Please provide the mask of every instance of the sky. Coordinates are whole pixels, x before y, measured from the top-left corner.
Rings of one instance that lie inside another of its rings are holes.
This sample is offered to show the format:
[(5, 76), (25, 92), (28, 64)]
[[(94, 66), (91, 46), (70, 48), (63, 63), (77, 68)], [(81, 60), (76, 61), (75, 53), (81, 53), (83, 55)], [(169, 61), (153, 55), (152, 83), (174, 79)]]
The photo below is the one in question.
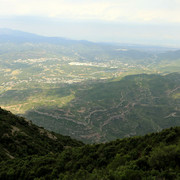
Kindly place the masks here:
[(180, 47), (180, 0), (29, 0), (0, 0), (0, 28), (10, 28), (39, 34), (49, 36), (57, 36), (75, 39), (81, 39), (99, 42), (117, 42), (122, 43), (145, 44), (171, 46)]

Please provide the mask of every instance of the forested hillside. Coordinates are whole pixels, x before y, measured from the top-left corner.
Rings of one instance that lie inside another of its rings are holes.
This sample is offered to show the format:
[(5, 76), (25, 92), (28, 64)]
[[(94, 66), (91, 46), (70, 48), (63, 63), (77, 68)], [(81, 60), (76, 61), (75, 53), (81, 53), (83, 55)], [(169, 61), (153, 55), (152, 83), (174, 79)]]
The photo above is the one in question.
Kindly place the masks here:
[(78, 141), (74, 140), (73, 141), (70, 137), (64, 136), (51, 132), (48, 131), (43, 128), (38, 127), (25, 118), (16, 116), (11, 113), (0, 108), (0, 160), (13, 159), (19, 157), (24, 157), (30, 155), (46, 155), (46, 154), (51, 152), (52, 153), (59, 152), (63, 151), (66, 147), (80, 146), (84, 144)]
[[(42, 105), (26, 112), (25, 116), (33, 121), (34, 123), (56, 132), (70, 135), (70, 136), (84, 141), (85, 142), (103, 142), (113, 140), (117, 138), (128, 137), (136, 135), (142, 135), (151, 132), (157, 132), (172, 126), (180, 126), (180, 101), (179, 97), (180, 89), (180, 74), (174, 74), (176, 73), (164, 76), (158, 75), (149, 75), (145, 74), (128, 76), (120, 80), (112, 81), (107, 81), (99, 83), (89, 84), (85, 83), (84, 85), (70, 86), (66, 88), (56, 89), (52, 89), (46, 92), (44, 92), (46, 97), (51, 96), (57, 97), (56, 101), (60, 100), (62, 92), (69, 100), (65, 104), (60, 107), (56, 106)], [(18, 96), (18, 91), (17, 93), (14, 97)]]
[[(45, 131), (43, 135), (39, 133), (42, 129), (37, 127), (26, 121), (22, 118), (15, 116), (8, 112), (1, 109), (0, 113), (1, 123), (1, 137), (0, 146), (1, 150), (0, 171), (0, 179), (4, 180), (9, 179), (60, 179), (65, 180), (69, 179), (82, 180), (103, 180), (107, 179), (118, 180), (163, 179), (167, 179), (171, 180), (180, 178), (180, 128), (177, 127), (166, 129), (159, 133), (154, 133), (143, 136), (121, 139), (103, 144), (87, 145), (83, 145), (81, 143), (62, 136)], [(63, 149), (62, 146), (67, 147)]]

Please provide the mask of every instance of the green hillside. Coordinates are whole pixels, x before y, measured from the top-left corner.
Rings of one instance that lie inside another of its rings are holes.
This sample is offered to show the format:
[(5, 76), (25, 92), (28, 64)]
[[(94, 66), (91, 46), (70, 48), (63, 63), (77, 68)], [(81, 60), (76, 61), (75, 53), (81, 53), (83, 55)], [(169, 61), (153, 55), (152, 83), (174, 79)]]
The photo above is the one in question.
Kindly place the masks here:
[[(67, 138), (64, 141), (63, 136), (59, 135), (62, 139), (60, 141), (49, 138), (45, 135), (39, 134), (39, 129), (43, 130), (25, 120), (25, 119), (15, 116), (8, 112), (1, 109), (1, 113), (0, 116), (4, 126), (1, 126), (1, 139), (0, 143), (1, 149), (0, 172), (0, 179), (6, 180), (7, 179), (24, 179), (28, 180), (33, 179), (44, 179), (81, 180), (110, 180), (108, 179), (117, 180), (165, 179), (171, 180), (180, 178), (180, 128), (176, 127), (164, 130), (162, 132), (149, 134), (141, 137), (137, 137), (121, 139), (103, 144), (89, 145), (82, 145), (82, 143)], [(12, 146), (8, 150), (11, 154), (8, 153), (9, 161), (7, 157), (1, 155), (7, 155), (7, 151), (2, 152), (9, 143), (2, 141), (5, 135), (13, 140), (10, 144)], [(35, 141), (33, 147), (36, 147), (36, 151), (31, 151), (31, 153), (22, 153), (27, 151), (26, 145), (32, 145), (32, 141)], [(21, 135), (14, 142), (13, 137), (17, 137), (17, 128), (20, 128)], [(59, 144), (67, 147), (63, 149), (64, 150), (56, 148), (58, 143), (57, 141), (62, 142)], [(18, 152), (9, 151), (15, 146)], [(53, 134), (53, 137), (58, 137), (58, 135)], [(46, 131), (47, 135), (49, 132), (52, 136), (50, 132)], [(21, 151), (21, 155), (17, 153)], [(33, 139), (29, 136), (32, 135)], [(78, 147), (72, 147), (74, 146), (80, 146)]]
[(173, 126), (180, 126), (180, 101), (179, 97), (180, 91), (180, 74), (176, 73), (165, 75), (150, 75), (144, 74), (127, 76), (123, 78), (118, 78), (102, 81), (89, 81), (82, 83), (67, 85), (60, 85), (55, 88), (35, 88), (8, 90), (0, 95), (0, 101), (2, 107), (22, 115), (31, 120), (36, 124), (52, 131), (73, 137), (88, 143), (109, 141), (117, 138), (128, 137), (136, 135), (142, 135), (151, 132), (158, 132), (163, 129)]
[(31, 123), (32, 122), (25, 119), (26, 118), (16, 116), (11, 113), (0, 108), (0, 160), (11, 159), (13, 159), (19, 157), (24, 157), (28, 155), (46, 155), (46, 154), (51, 152), (52, 153), (59, 152), (63, 151), (66, 147), (70, 146), (70, 147), (83, 145), (84, 144), (78, 141), (74, 140), (73, 140), (69, 137), (60, 135), (52, 132), (50, 132)]
[[(68, 135), (75, 138), (91, 143), (108, 141), (119, 138), (145, 134), (151, 132), (157, 132), (172, 126), (180, 126), (180, 101), (179, 97), (180, 89), (180, 74), (170, 74), (165, 76), (157, 75), (149, 75), (144, 74), (140, 75), (127, 76), (121, 80), (94, 84), (86, 84), (79, 86), (70, 86), (65, 88), (51, 89), (45, 92), (44, 93), (46, 97), (56, 97), (56, 102), (61, 102), (61, 96), (63, 92), (65, 97), (73, 97), (59, 106), (58, 103), (53, 105), (45, 104), (45, 103), (41, 106), (34, 106), (34, 109), (27, 111), (25, 116), (33, 121), (34, 123), (53, 131)], [(19, 96), (17, 91), (17, 93), (15, 97)], [(43, 93), (39, 94), (40, 97)]]

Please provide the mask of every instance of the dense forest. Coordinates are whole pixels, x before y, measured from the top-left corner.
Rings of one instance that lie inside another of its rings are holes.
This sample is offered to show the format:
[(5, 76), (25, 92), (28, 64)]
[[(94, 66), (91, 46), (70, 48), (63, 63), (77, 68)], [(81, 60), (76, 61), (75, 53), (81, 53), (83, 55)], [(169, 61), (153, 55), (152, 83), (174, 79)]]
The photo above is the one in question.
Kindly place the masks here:
[(79, 146), (84, 145), (81, 142), (74, 140), (67, 136), (63, 136), (46, 130), (44, 128), (40, 128), (33, 124), (25, 118), (16, 116), (11, 113), (0, 108), (0, 160), (3, 160), (12, 159), (20, 157), (20, 158), (25, 157), (29, 155), (45, 155), (50, 152), (53, 153), (59, 152), (63, 151), (66, 147)]
[(11, 113), (0, 108), (0, 179), (61, 179), (65, 180), (80, 179), (94, 180), (99, 179), (104, 179), (121, 180), (130, 179), (136, 180), (143, 179), (180, 179), (180, 127), (176, 127), (164, 130), (158, 133), (153, 133), (142, 136), (120, 139), (103, 144), (84, 145), (83, 143), (45, 130), (34, 125), (29, 121), (21, 117), (16, 116)]

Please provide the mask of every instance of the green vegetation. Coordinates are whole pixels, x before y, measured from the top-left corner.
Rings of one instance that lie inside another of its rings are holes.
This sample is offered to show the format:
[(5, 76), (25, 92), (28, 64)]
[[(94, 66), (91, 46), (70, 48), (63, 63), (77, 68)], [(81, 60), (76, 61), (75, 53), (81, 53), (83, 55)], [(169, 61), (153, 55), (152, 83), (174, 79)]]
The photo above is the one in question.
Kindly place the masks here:
[(17, 157), (24, 157), (28, 155), (32, 155), (34, 154), (41, 155), (45, 155), (48, 153), (53, 152), (51, 153), (59, 152), (63, 151), (66, 147), (67, 146), (80, 146), (83, 144), (82, 143), (75, 140), (73, 140), (69, 137), (68, 136), (64, 136), (51, 132), (48, 131), (43, 128), (40, 128), (31, 123), (32, 122), (25, 119), (26, 118), (16, 116), (7, 111), (4, 110), (0, 108), (0, 160), (10, 159), (9, 158), (13, 159)]
[(34, 123), (47, 129), (64, 135), (68, 135), (72, 137), (83, 141), (87, 143), (102, 142), (113, 140), (117, 138), (128, 137), (136, 135), (142, 135), (151, 132), (157, 132), (165, 128), (173, 126), (180, 126), (179, 116), (180, 118), (180, 104), (178, 96), (180, 92), (180, 74), (176, 73), (165, 75), (150, 75), (144, 74), (127, 76), (123, 78), (103, 81), (89, 81), (79, 84), (65, 85), (54, 88), (31, 88), (19, 90), (9, 90), (1, 94), (0, 98), (1, 106), (6, 109), (10, 110), (16, 114), (20, 114), (33, 121)]
[[(46, 97), (54, 95), (55, 99), (61, 96), (61, 92), (66, 92), (65, 97), (71, 94), (72, 90), (74, 92), (74, 96), (73, 100), (62, 106), (39, 106), (38, 108), (27, 111), (25, 115), (28, 119), (32, 120), (34, 123), (44, 127), (49, 130), (64, 134), (89, 143), (98, 142), (103, 142), (112, 140), (119, 138), (145, 134), (151, 132), (157, 132), (165, 128), (173, 126), (180, 126), (179, 116), (180, 118), (180, 107), (179, 98), (176, 97), (179, 92), (180, 80), (180, 74), (170, 74), (165, 76), (157, 75), (148, 75), (144, 74), (142, 75), (138, 75), (128, 76), (118, 81), (107, 81), (99, 83), (85, 83), (80, 85), (73, 85), (62, 88), (59, 88), (46, 90)], [(15, 97), (22, 97), (17, 90)], [(37, 94), (37, 100), (38, 98), (38, 92)]]
[(175, 93), (174, 95), (173, 93), (173, 98), (178, 99), (180, 99), (180, 93)]
[[(129, 46), (114, 44), (93, 43), (84, 41), (74, 41), (61, 38), (51, 38), (10, 30), (6, 36), (0, 33), (0, 106), (26, 118), (14, 115), (10, 112), (0, 108), (0, 179), (5, 180), (19, 179), (26, 180), (36, 179), (87, 180), (162, 180), (173, 180), (180, 179), (180, 76), (180, 51), (165, 48)], [(69, 136), (90, 144), (85, 145), (80, 141), (72, 139)], [(92, 144), (102, 142), (102, 144)]]
[[(2, 106), (4, 108), (6, 108), (14, 113), (19, 114), (25, 114), (26, 111), (40, 107), (44, 107), (51, 106), (51, 107), (56, 106), (61, 107), (65, 105), (69, 102), (74, 99), (74, 95), (73, 91), (70, 95), (66, 96), (60, 97), (56, 94), (55, 95), (51, 95), (48, 93), (52, 90), (43, 90), (43, 91), (39, 89), (38, 90), (34, 89), (29, 95), (28, 93), (29, 89), (28, 91), (24, 90), (20, 91), (11, 90), (4, 93), (4, 97), (2, 98), (2, 102), (4, 102)], [(6, 98), (8, 96), (13, 98), (10, 100)], [(34, 90), (36, 93), (37, 94), (33, 94)], [(13, 97), (15, 96), (13, 95), (19, 95), (17, 96)], [(25, 98), (23, 99), (22, 95)], [(22, 96), (18, 96), (21, 94)]]
[[(4, 180), (9, 179), (60, 179), (65, 180), (69, 179), (85, 180), (83, 179), (91, 180), (110, 179), (114, 180), (155, 179), (167, 179), (171, 180), (180, 178), (180, 127), (176, 127), (164, 130), (159, 133), (154, 133), (143, 136), (123, 139), (110, 142), (104, 144), (84, 145), (81, 143), (56, 134), (52, 134), (57, 137), (59, 136), (62, 138), (55, 141), (48, 137), (39, 133), (39, 129), (42, 129), (26, 121), (22, 118), (15, 116), (8, 112), (1, 109), (0, 114), (2, 127), (0, 126), (1, 137), (0, 150), (1, 154), (0, 169), (0, 179)], [(30, 145), (36, 148), (36, 151), (31, 151), (31, 153), (27, 153), (27, 150)], [(58, 149), (56, 145), (59, 143), (62, 145), (62, 140), (65, 148)], [(5, 134), (11, 135), (6, 137), (6, 143), (1, 139), (5, 138)], [(11, 145), (11, 147), (5, 151), (5, 146)], [(18, 135), (17, 127), (20, 128), (20, 134)], [(14, 125), (12, 130), (12, 124)], [(46, 133), (52, 133), (46, 131)], [(21, 152), (21, 157), (19, 152)]]

